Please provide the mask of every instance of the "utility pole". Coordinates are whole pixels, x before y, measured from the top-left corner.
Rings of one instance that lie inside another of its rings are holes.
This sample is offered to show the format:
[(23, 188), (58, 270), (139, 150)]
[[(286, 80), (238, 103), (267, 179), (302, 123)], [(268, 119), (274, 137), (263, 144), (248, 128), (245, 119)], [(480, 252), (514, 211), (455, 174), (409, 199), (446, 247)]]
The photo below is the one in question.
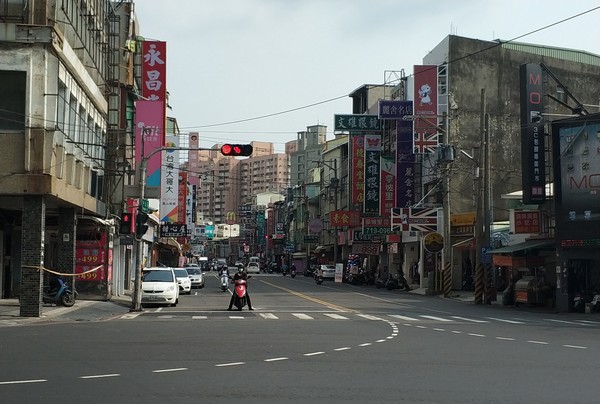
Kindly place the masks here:
[[(450, 294), (452, 283), (452, 276), (451, 278), (452, 269), (453, 255), (451, 237), (451, 225), (450, 192), (450, 170), (452, 162), (450, 161), (446, 163), (446, 172), (444, 173), (443, 208), (443, 231), (444, 247), (442, 251), (442, 259), (443, 267), (441, 272), (444, 280), (442, 287), (445, 296)], [(444, 112), (443, 116), (445, 133), (444, 140), (445, 145), (450, 145), (449, 115)], [(448, 284), (448, 288), (444, 286)]]
[[(141, 302), (141, 286), (142, 262), (141, 255), (143, 251), (143, 244), (142, 237), (136, 235), (135, 268), (134, 287), (130, 312), (137, 312), (142, 311)], [(156, 153), (168, 150), (210, 150), (212, 149), (200, 148), (168, 147), (163, 146), (155, 149), (146, 156), (144, 154), (142, 148), (142, 158), (140, 164), (139, 192), (138, 209), (141, 209), (141, 202), (145, 199), (146, 179), (148, 162)]]

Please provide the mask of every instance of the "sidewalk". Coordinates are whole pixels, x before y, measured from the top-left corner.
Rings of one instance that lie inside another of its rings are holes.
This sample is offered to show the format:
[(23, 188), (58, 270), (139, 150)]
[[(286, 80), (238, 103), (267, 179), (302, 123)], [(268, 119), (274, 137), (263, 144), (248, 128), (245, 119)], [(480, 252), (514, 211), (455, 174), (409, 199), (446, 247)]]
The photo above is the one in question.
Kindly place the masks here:
[(77, 300), (74, 306), (68, 307), (44, 303), (42, 306), (40, 317), (20, 317), (20, 304), (18, 299), (0, 299), (0, 326), (5, 325), (28, 324), (28, 323), (47, 322), (63, 317), (68, 317), (74, 314), (81, 314), (85, 313), (85, 317), (92, 319), (100, 319), (105, 317), (113, 311), (121, 311), (126, 312), (131, 305), (131, 296), (126, 294), (122, 296), (114, 296), (108, 301)]

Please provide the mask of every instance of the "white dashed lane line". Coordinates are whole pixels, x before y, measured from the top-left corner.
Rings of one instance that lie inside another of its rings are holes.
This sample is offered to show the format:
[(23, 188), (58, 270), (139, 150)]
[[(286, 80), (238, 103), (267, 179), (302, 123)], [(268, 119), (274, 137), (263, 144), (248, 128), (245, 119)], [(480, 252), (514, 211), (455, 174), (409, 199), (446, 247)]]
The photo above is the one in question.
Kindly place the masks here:
[(34, 383), (38, 383), (47, 382), (47, 380), (45, 379), (33, 379), (31, 380), (24, 380), (8, 381), (0, 382), (0, 385), (21, 384)]

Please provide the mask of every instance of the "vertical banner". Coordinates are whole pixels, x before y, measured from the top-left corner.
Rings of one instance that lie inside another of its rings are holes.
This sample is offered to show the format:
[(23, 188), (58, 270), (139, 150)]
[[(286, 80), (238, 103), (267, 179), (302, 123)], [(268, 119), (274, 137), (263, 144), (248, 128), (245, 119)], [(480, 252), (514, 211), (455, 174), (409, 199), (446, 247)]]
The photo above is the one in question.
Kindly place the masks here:
[(366, 213), (378, 215), (380, 206), (379, 200), (381, 183), (380, 182), (380, 166), (381, 148), (382, 144), (381, 135), (367, 134), (364, 139), (364, 152), (365, 156), (364, 163), (364, 207), (363, 212)]
[(438, 146), (439, 138), (437, 127), (437, 106), (438, 102), (437, 91), (437, 65), (414, 65), (414, 129), (413, 148), (415, 154), (423, 154), (434, 153)]
[[(396, 149), (396, 167), (397, 171), (396, 176), (397, 183), (396, 190), (396, 207), (409, 207), (415, 204), (414, 188), (415, 184), (415, 174), (414, 170), (415, 164), (415, 155), (413, 152), (413, 124), (412, 120), (405, 120), (401, 118), (396, 123), (397, 140)], [(413, 101), (401, 101), (406, 104), (403, 109), (404, 115), (413, 116)]]
[(351, 144), (351, 168), (350, 166), (351, 174), (351, 209), (357, 209), (362, 208), (364, 201), (364, 158), (365, 154), (364, 141), (364, 135), (355, 135), (350, 136)]
[(384, 217), (390, 217), (391, 213), (391, 209), (395, 207), (396, 187), (396, 165), (393, 157), (381, 157), (381, 184), (380, 207), (380, 215)]
[(161, 178), (162, 182), (161, 191), (161, 207), (160, 212), (161, 218), (161, 222), (170, 223), (182, 223), (178, 222), (179, 182), (179, 151), (175, 149), (179, 146), (179, 140), (177, 136), (173, 135), (168, 135), (166, 141), (167, 147), (175, 147), (172, 149), (163, 150), (163, 164)]
[(142, 41), (142, 62), (141, 66), (142, 74), (142, 97), (147, 100), (154, 101), (159, 101), (166, 102), (166, 42), (162, 41)]
[(187, 223), (187, 172), (181, 171), (178, 176), (178, 206), (177, 223)]
[(541, 64), (521, 64), (520, 69), (521, 133), (521, 149), (523, 204), (540, 204), (545, 202), (545, 152), (543, 112), (544, 105), (542, 73)]
[(184, 223), (186, 223), (188, 230), (188, 236), (191, 236), (193, 234), (194, 224), (195, 223), (193, 206), (194, 207), (192, 195), (193, 186), (188, 182), (185, 183), (186, 191), (186, 215)]
[[(143, 159), (155, 150), (161, 148), (164, 144), (164, 138), (165, 134), (164, 129), (165, 124), (164, 111), (165, 113), (164, 103), (141, 100), (136, 101), (135, 154), (136, 163), (139, 165)], [(160, 186), (161, 174), (161, 153), (156, 153), (148, 160), (146, 185), (154, 187)]]

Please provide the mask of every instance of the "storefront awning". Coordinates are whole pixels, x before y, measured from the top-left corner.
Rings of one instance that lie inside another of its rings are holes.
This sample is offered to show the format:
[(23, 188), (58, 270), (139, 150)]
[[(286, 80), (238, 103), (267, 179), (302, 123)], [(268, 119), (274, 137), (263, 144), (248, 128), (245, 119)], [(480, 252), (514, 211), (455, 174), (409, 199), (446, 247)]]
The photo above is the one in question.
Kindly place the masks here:
[(492, 250), (488, 252), (492, 254), (511, 253), (534, 249), (542, 249), (548, 247), (554, 246), (554, 240), (542, 239), (544, 240), (528, 240), (524, 242)]

